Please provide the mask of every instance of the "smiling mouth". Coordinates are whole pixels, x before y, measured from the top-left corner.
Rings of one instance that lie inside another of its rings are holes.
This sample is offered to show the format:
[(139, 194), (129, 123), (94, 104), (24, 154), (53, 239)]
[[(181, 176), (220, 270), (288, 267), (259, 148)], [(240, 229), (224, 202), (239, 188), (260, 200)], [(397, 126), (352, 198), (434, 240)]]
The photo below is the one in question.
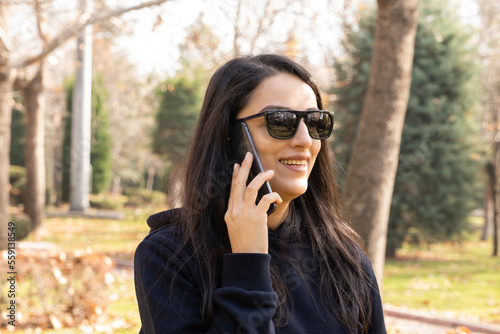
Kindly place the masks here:
[(298, 166), (302, 167), (307, 165), (307, 160), (290, 160), (280, 159), (279, 162), (285, 165), (292, 166)]

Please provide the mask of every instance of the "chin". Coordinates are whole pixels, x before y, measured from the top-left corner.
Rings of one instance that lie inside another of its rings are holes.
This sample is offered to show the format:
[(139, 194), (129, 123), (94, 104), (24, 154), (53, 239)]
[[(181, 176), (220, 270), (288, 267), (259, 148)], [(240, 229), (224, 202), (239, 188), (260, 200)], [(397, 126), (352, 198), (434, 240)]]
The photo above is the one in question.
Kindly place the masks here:
[(307, 184), (303, 185), (296, 185), (298, 186), (292, 188), (288, 187), (279, 191), (278, 192), (282, 198), (284, 200), (289, 199), (287, 200), (292, 200), (304, 194), (307, 190)]

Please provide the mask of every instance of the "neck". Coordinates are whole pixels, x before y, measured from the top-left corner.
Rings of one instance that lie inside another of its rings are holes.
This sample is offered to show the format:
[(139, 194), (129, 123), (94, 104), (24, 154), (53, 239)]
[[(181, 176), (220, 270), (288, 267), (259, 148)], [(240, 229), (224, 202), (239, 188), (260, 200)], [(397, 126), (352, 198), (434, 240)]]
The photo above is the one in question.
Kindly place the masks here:
[(289, 201), (285, 201), (280, 204), (278, 204), (276, 210), (269, 216), (268, 217), (268, 227), (273, 230), (277, 230), (287, 217), (289, 208)]

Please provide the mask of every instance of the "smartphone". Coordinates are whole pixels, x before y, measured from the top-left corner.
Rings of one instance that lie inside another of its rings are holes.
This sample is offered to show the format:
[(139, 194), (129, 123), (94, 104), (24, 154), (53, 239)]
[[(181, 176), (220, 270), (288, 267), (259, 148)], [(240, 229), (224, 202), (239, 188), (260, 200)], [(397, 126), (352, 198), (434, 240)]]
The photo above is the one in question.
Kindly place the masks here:
[[(255, 176), (264, 171), (248, 128), (244, 122), (239, 122), (232, 127), (229, 139), (229, 142), (231, 158), (235, 162), (241, 164), (247, 152), (253, 153), (253, 161), (249, 176), (247, 183), (248, 184)], [(271, 188), (267, 180), (259, 190), (256, 202), (256, 205), (264, 195), (272, 192)], [(267, 215), (272, 214), (275, 210), (277, 205), (276, 203), (272, 203), (267, 211)]]

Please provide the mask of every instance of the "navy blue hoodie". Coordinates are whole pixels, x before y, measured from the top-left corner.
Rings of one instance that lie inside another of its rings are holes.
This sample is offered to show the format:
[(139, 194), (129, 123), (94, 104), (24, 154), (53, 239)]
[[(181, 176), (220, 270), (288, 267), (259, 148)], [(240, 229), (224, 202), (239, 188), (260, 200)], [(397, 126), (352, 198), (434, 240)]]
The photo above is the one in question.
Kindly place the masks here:
[[(136, 292), (142, 325), (141, 333), (213, 333), (228, 334), (251, 333), (307, 333), (316, 334), (329, 333), (348, 334), (347, 330), (333, 313), (323, 305), (318, 287), (318, 273), (316, 264), (308, 259), (314, 259), (310, 246), (302, 242), (290, 241), (287, 245), (287, 257), (298, 259), (299, 266), (286, 265), (287, 261), (276, 258), (280, 253), (279, 231), (269, 231), (269, 240), (270, 254), (225, 254), (223, 258), (223, 266), (220, 286), (214, 291), (214, 301), (216, 305), (216, 315), (208, 322), (202, 321), (201, 305), (202, 295), (199, 269), (189, 251), (176, 252), (181, 237), (178, 223), (182, 216), (179, 209), (173, 209), (152, 216), (147, 220), (152, 232), (141, 242), (136, 250), (134, 264)], [(286, 325), (275, 328), (272, 320), (276, 310), (278, 295), (273, 291), (270, 273), (270, 262), (272, 257), (280, 262), (281, 273), (290, 294), (287, 303), (291, 312)], [(371, 280), (375, 283), (372, 288), (373, 307), (372, 312), (372, 322), (368, 334), (382, 334), (386, 333), (380, 296), (370, 262), (366, 257), (363, 267)]]

